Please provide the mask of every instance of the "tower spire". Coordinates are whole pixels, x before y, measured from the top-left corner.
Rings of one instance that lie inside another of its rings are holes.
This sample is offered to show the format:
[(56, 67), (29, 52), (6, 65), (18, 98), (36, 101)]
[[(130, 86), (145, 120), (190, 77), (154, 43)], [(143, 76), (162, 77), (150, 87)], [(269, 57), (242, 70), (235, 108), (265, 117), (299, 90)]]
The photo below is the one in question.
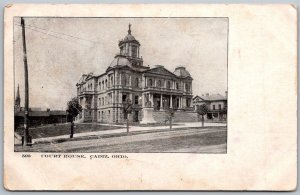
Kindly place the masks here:
[(131, 34), (131, 24), (129, 22), (128, 28), (129, 26), (128, 33), (129, 34)]

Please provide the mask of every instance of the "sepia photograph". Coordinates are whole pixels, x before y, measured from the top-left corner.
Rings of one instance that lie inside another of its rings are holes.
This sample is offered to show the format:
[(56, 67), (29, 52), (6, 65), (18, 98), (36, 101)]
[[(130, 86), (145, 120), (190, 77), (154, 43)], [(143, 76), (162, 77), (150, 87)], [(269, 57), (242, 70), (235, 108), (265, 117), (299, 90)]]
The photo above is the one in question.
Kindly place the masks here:
[(225, 17), (205, 18), (156, 17), (152, 18), (108, 18), (46, 17), (14, 17), (13, 38), (14, 72), (14, 152), (121, 153), (202, 153), (227, 154), (227, 79), (229, 19)]
[(3, 185), (6, 190), (13, 191), (27, 190), (56, 191), (70, 190), (79, 191), (202, 191), (292, 191), (297, 189), (297, 59), (298, 50), (297, 29), (297, 8), (290, 4), (80, 4), (10, 4), (5, 6), (4, 23), (4, 151)]

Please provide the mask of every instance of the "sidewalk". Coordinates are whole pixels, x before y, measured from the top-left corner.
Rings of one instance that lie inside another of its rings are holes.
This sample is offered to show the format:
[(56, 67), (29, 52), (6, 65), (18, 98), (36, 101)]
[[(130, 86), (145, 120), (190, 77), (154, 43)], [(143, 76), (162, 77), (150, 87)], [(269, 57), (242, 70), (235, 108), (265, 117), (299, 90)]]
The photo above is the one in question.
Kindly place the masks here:
[[(76, 128), (75, 131), (74, 138), (90, 136), (97, 136), (113, 134), (123, 133), (127, 131), (126, 126), (122, 125), (117, 125), (121, 127), (118, 129), (109, 130), (101, 131), (88, 132), (80, 133), (76, 133)], [(141, 131), (160, 130), (169, 129), (169, 126), (159, 126), (149, 127), (130, 126), (129, 128), (129, 132)], [(52, 142), (65, 139), (69, 139), (70, 135), (66, 135), (52, 137), (49, 137), (33, 139), (33, 143)], [(194, 122), (192, 123), (182, 123), (178, 125), (173, 125), (172, 128), (173, 129), (189, 128), (189, 127), (193, 128), (198, 127), (202, 127), (202, 126), (201, 122)], [(228, 124), (224, 123), (206, 123), (205, 122), (204, 127), (210, 127), (214, 126), (218, 127), (221, 126), (225, 126)]]

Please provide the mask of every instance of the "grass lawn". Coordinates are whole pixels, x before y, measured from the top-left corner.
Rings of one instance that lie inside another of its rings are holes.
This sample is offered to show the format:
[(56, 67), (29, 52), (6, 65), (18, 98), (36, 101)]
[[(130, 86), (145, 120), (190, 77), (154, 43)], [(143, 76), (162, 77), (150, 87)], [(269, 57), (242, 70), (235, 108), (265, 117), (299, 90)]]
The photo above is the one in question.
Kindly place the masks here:
[(151, 152), (181, 152), (210, 153), (226, 153), (227, 141), (227, 127), (209, 127), (203, 128), (196, 128), (167, 130), (163, 130), (140, 132), (132, 132), (129, 134), (123, 133), (104, 135), (105, 136), (76, 137), (71, 140), (67, 139), (63, 141), (47, 143), (37, 143), (32, 146), (34, 147), (24, 148), (20, 145), (15, 147), (15, 151), (22, 152), (20, 151), (45, 152), (77, 152), (114, 153), (119, 153), (124, 152), (128, 153)]
[[(52, 125), (42, 126), (34, 128), (29, 128), (29, 132), (33, 139), (40, 138), (57, 136), (70, 134), (70, 132), (71, 124), (69, 123), (67, 124), (62, 124)], [(78, 133), (87, 132), (97, 131), (110, 130), (120, 128), (120, 127), (104, 125), (90, 124), (75, 124), (74, 133)], [(23, 135), (24, 131), (24, 128), (19, 128), (15, 131), (20, 135)]]

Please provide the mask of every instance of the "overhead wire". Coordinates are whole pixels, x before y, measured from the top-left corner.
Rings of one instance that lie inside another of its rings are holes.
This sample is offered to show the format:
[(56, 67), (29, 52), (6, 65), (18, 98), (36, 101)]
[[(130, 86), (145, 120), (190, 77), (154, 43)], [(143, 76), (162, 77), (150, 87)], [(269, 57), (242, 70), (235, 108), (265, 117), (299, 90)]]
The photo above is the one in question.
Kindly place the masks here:
[(39, 29), (54, 33), (59, 34), (66, 36), (67, 36), (77, 39), (90, 42), (95, 43), (99, 43), (91, 40), (85, 39), (79, 37), (73, 36), (75, 35), (70, 35), (65, 33), (54, 31), (47, 29), (42, 28), (28, 24), (24, 25), (27, 26), (29, 26), (30, 27)]
[[(46, 29), (44, 30), (48, 32), (47, 33), (40, 30), (35, 29), (26, 24), (25, 27), (25, 29), (28, 29), (34, 31), (50, 36), (54, 37), (58, 39), (60, 39), (71, 42), (76, 44), (85, 45), (87, 44), (82, 44), (78, 42), (75, 42), (69, 39), (64, 38), (60, 36), (58, 36), (54, 34), (50, 34), (49, 32), (53, 32), (54, 31), (46, 30)], [(97, 42), (86, 40), (85, 40), (81, 38), (70, 35), (64, 34), (65, 33), (61, 33), (55, 32), (58, 34), (62, 34), (62, 35), (71, 37), (82, 40), (87, 41), (94, 43), (98, 43)], [(21, 28), (21, 24), (16, 23), (13, 25), (20, 26)], [(37, 28), (39, 27), (34, 27)], [(41, 27), (40, 29), (42, 29)]]

